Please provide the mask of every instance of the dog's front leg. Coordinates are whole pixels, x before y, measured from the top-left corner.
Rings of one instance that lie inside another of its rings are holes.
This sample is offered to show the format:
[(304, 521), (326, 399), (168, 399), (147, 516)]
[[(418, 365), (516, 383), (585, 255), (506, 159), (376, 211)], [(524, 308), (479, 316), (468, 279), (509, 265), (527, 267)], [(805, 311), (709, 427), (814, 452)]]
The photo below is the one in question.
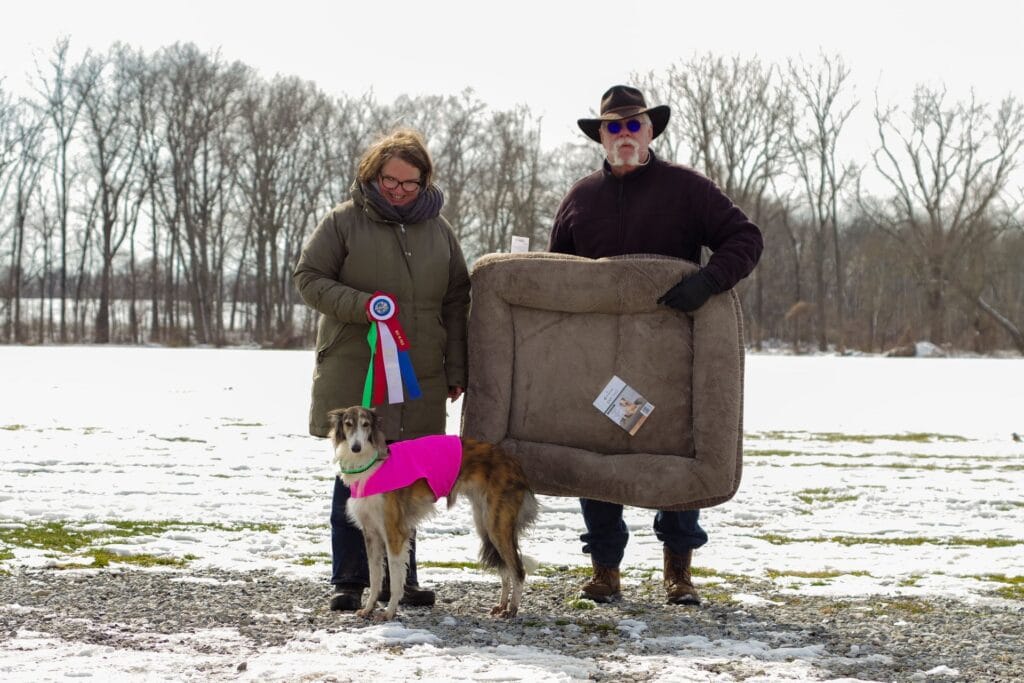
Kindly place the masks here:
[(385, 543), (376, 530), (364, 529), (364, 538), (367, 554), (370, 586), (368, 600), (356, 614), (364, 619), (373, 616), (377, 601), (380, 595), (383, 577), (383, 564), (385, 549)]
[(387, 545), (388, 566), (390, 575), (390, 599), (384, 611), (384, 620), (389, 621), (394, 619), (400, 599), (404, 593), (404, 589), (408, 568), (410, 536), (404, 533), (394, 533), (393, 537), (389, 537)]

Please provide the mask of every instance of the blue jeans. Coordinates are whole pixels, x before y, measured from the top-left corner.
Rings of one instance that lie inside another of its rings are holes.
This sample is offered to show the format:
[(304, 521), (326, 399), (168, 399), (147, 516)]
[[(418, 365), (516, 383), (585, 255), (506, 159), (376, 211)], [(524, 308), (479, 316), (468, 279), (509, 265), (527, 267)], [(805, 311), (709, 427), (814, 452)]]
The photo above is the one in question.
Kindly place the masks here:
[[(350, 489), (342, 483), (340, 477), (335, 477), (330, 519), (332, 554), (332, 585), (351, 584), (369, 587), (369, 579), (368, 564), (363, 535), (359, 528), (346, 515), (346, 505), (350, 495)], [(418, 585), (415, 554), (415, 534), (411, 541), (406, 585)]]
[[(584, 544), (583, 552), (590, 554), (594, 563), (602, 567), (619, 568), (630, 535), (623, 519), (623, 505), (588, 499), (579, 499), (587, 532), (580, 537)], [(657, 511), (654, 518), (653, 528), (656, 536), (672, 553), (681, 554), (704, 545), (709, 538), (699, 524), (699, 510), (681, 511)]]

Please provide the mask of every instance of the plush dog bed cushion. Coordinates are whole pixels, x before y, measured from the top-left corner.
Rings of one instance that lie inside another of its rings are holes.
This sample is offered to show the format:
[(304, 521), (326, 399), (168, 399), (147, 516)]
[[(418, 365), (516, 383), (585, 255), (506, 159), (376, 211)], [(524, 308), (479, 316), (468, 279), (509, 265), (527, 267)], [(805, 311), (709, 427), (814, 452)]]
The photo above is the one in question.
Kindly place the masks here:
[[(521, 461), (536, 493), (591, 498), (654, 509), (677, 510), (714, 506), (733, 497), (740, 483), (742, 464), (743, 339), (741, 309), (733, 290), (714, 296), (691, 317), (655, 303), (658, 296), (697, 267), (688, 261), (656, 256), (632, 256), (596, 260), (548, 253), (489, 254), (477, 260), (472, 272), (472, 304), (469, 327), (469, 385), (464, 404), (463, 435), (498, 444)], [(635, 435), (629, 434), (592, 405), (613, 374), (618, 376), (655, 406), (653, 412)]]

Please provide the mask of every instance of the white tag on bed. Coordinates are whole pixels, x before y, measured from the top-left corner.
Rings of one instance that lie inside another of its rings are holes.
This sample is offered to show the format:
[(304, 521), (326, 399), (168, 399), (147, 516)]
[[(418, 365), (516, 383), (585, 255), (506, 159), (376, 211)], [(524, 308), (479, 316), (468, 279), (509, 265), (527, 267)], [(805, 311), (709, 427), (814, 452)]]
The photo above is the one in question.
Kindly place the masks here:
[(529, 251), (529, 238), (527, 237), (512, 235), (511, 240), (510, 253), (524, 253)]
[(635, 390), (617, 376), (613, 376), (593, 403), (594, 406), (631, 435), (635, 435), (655, 407)]

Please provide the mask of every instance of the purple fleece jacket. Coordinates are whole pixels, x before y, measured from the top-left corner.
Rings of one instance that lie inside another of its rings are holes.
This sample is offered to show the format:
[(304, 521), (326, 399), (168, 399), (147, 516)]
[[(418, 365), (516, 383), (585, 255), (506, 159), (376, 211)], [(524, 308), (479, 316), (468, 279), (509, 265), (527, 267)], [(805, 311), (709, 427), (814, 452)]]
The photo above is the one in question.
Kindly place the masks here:
[(761, 230), (709, 179), (695, 170), (657, 159), (652, 150), (650, 163), (620, 178), (612, 174), (606, 161), (602, 169), (578, 181), (564, 198), (557, 212), (550, 238), (549, 251), (594, 258), (633, 254), (656, 254), (677, 257), (700, 263), (701, 247), (707, 246), (714, 252), (703, 271), (718, 292), (728, 290), (753, 270), (763, 250)]

